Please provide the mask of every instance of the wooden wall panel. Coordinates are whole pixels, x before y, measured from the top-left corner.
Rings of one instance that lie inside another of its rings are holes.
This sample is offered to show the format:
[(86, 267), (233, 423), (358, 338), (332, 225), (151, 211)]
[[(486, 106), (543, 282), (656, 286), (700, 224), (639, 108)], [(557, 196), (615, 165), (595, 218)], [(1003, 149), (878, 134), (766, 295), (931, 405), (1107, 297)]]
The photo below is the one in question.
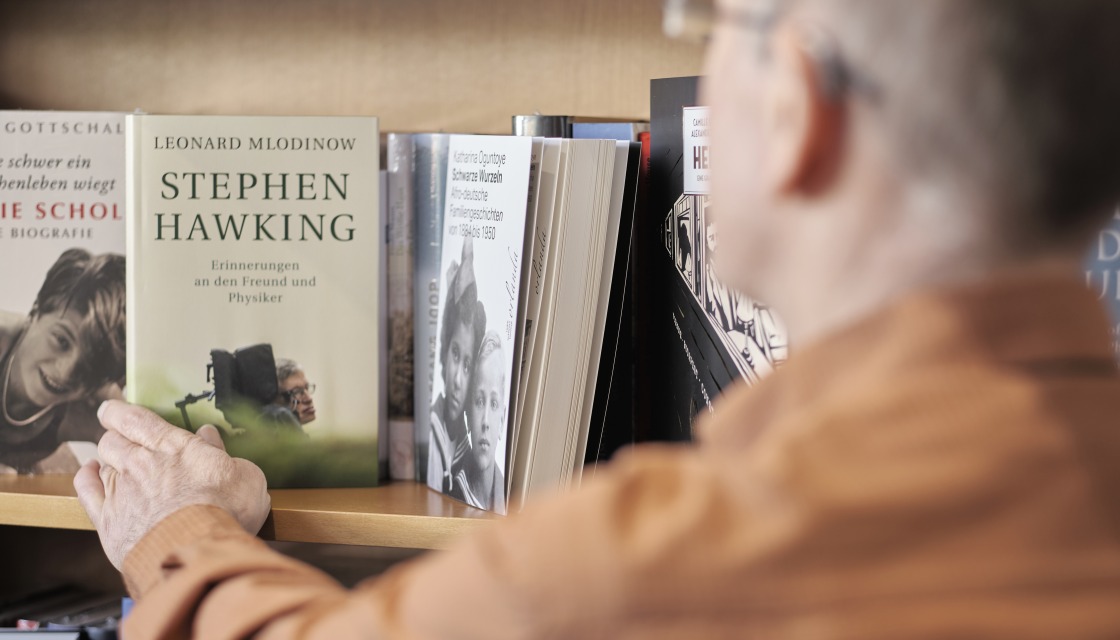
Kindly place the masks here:
[(370, 114), (382, 117), (382, 130), (505, 133), (512, 113), (560, 113), (648, 118), (648, 79), (700, 73), (701, 49), (666, 40), (661, 34), (659, 0), (228, 0), (43, 0), (0, 3), (0, 97), (6, 107), (72, 109), (142, 110), (157, 113)]

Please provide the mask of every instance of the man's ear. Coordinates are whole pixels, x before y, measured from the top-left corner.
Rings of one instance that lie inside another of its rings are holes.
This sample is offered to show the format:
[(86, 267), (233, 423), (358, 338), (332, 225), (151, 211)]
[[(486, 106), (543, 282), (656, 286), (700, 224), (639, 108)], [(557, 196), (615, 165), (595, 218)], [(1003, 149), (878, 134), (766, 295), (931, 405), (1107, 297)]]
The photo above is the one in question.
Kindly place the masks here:
[(792, 26), (776, 32), (772, 47), (773, 69), (764, 107), (764, 113), (767, 137), (765, 165), (765, 179), (774, 192), (799, 193), (812, 193), (824, 187), (834, 173), (841, 149), (843, 120), (843, 96), (832, 93), (821, 76), (822, 71), (813, 52), (809, 33)]

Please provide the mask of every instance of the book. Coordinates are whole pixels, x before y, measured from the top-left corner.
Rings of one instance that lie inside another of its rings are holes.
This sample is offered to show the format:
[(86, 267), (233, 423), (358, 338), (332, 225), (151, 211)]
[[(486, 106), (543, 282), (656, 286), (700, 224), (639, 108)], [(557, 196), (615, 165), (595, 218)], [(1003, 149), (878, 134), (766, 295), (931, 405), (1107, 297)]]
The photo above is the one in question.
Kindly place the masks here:
[(637, 142), (639, 134), (650, 129), (648, 121), (619, 117), (605, 117), (562, 115), (527, 114), (512, 116), (511, 130), (513, 135), (533, 137), (591, 139), (605, 139)]
[(414, 408), (414, 291), (413, 278), (414, 266), (413, 173), (414, 147), (411, 134), (391, 133), (387, 137), (387, 186), (386, 190), (388, 218), (386, 254), (388, 344), (387, 349), (387, 391), (389, 466), (390, 478), (398, 480), (413, 480), (416, 476), (415, 461)]
[(1085, 262), (1086, 283), (1108, 310), (1113, 324), (1113, 343), (1118, 361), (1120, 361), (1120, 209), (1118, 209), (1107, 226), (1102, 229), (1091, 247)]
[(430, 433), (427, 469), (431, 487), (479, 508), (505, 513), (506, 508), (506, 483), (511, 391), (516, 370), (514, 364), (521, 328), (520, 290), (533, 143), (532, 138), (508, 136), (455, 136), (449, 142), (437, 326), (438, 356), (429, 415)]
[(650, 402), (647, 416), (651, 423), (643, 437), (658, 440), (690, 440), (694, 418), (701, 412), (710, 412), (713, 400), (738, 379), (754, 383), (785, 362), (789, 344), (779, 318), (761, 301), (753, 300), (727, 287), (713, 270), (711, 256), (718, 246), (718, 230), (708, 217), (707, 109), (697, 103), (697, 76), (651, 80), (651, 138), (649, 207), (640, 225), (643, 262), (635, 268), (642, 274), (644, 330), (649, 344), (664, 345), (637, 368), (636, 393)]
[(571, 123), (571, 137), (578, 139), (609, 139), (632, 142), (638, 142), (641, 134), (650, 130), (648, 121), (589, 122), (577, 121)]
[[(526, 204), (526, 213), (517, 326), (519, 333), (514, 356), (514, 373), (512, 377), (511, 404), (508, 450), (511, 454), (517, 450), (517, 438), (521, 430), (523, 399), (525, 394), (521, 391), (532, 357), (533, 328), (539, 311), (540, 288), (532, 286), (539, 281), (539, 267), (545, 250), (542, 246), (551, 230), (551, 208), (545, 201), (552, 199), (552, 194), (541, 195), (548, 187), (541, 182), (549, 182), (554, 190), (556, 177), (545, 172), (545, 154), (557, 155), (554, 149), (548, 148), (551, 141), (558, 144), (558, 140), (535, 136), (532, 140), (528, 196)], [(508, 486), (513, 462), (511, 458), (506, 477)], [(555, 163), (550, 159), (550, 169), (554, 169)]]
[(512, 116), (511, 133), (516, 136), (559, 138), (571, 138), (571, 116), (558, 115), (528, 114), (530, 115), (516, 115)]
[(449, 134), (413, 134), (413, 197), (415, 238), (414, 251), (414, 408), (415, 468), (417, 481), (433, 484), (439, 481), (428, 477), (428, 466), (430, 423), (428, 410), (434, 399), (432, 392), (437, 365), (439, 341), (437, 330), (439, 314), (440, 265), (442, 258), (443, 221), (446, 193)]
[[(552, 228), (542, 282), (541, 305), (534, 333), (530, 369), (525, 378), (521, 426), (517, 439), (510, 490), (518, 509), (534, 496), (570, 486), (582, 467), (581, 441), (585, 443), (589, 416), (586, 397), (593, 394), (606, 315), (601, 297), (604, 269), (613, 274), (613, 252), (608, 255), (607, 244), (617, 238), (618, 214), (612, 210), (616, 165), (628, 154), (613, 140), (562, 140)], [(621, 197), (617, 198), (617, 209), (621, 209)]]
[(88, 443), (97, 442), (103, 432), (95, 416), (102, 400), (122, 397), (125, 375), (125, 154), (124, 113), (0, 111), (0, 272), (6, 275), (0, 279), (0, 472), (73, 474), (90, 455)]
[(218, 426), (231, 454), (251, 459), (263, 469), (271, 487), (371, 486), (379, 482), (379, 438), (384, 414), (382, 271), (384, 242), (377, 119), (367, 117), (172, 116), (130, 115), (127, 122), (127, 167), (130, 183), (127, 206), (127, 313), (127, 397), (189, 431), (208, 423)]
[[(376, 268), (378, 293), (378, 308), (384, 311), (378, 315), (378, 333), (377, 352), (379, 356), (378, 366), (381, 373), (378, 383), (378, 413), (376, 417), (378, 427), (377, 448), (378, 457), (377, 461), (378, 481), (386, 481), (391, 478), (390, 473), (389, 390), (390, 350), (389, 293), (390, 283), (388, 251), (389, 243), (389, 175), (385, 167), (387, 158), (383, 153), (379, 156), (378, 187), (378, 221), (377, 226), (382, 244)], [(384, 153), (386, 147), (385, 138), (379, 138), (380, 149)]]
[[(537, 182), (537, 199), (533, 206), (531, 238), (525, 262), (529, 276), (526, 286), (526, 302), (523, 323), (524, 346), (520, 363), (519, 388), (525, 386), (529, 372), (532, 368), (535, 349), (535, 332), (539, 325), (541, 302), (544, 295), (546, 264), (549, 258), (551, 241), (554, 231), (554, 214), (557, 196), (557, 187), (563, 181), (562, 168), (566, 167), (565, 156), (566, 148), (560, 138), (543, 138)], [(519, 432), (525, 394), (518, 394), (515, 412), (515, 434)]]
[(633, 340), (633, 233), (641, 176), (641, 142), (625, 144), (626, 162), (615, 168), (616, 176), (624, 172), (616, 182), (612, 197), (620, 197), (617, 241), (606, 245), (614, 255), (613, 265), (605, 262), (604, 269), (610, 268), (609, 296), (599, 304), (605, 304), (605, 316), (601, 322), (604, 333), (592, 403), (585, 441), (581, 446), (584, 452), (584, 465), (594, 469), (594, 463), (608, 460), (622, 445), (634, 443), (633, 382), (633, 356), (636, 346)]
[(584, 405), (576, 431), (576, 448), (568, 453), (565, 468), (571, 471), (576, 482), (580, 479), (588, 447), (589, 436), (594, 432), (594, 442), (601, 443), (605, 438), (604, 431), (610, 427), (604, 423), (610, 400), (618, 357), (619, 339), (625, 322), (626, 298), (626, 277), (628, 273), (630, 240), (635, 200), (637, 173), (637, 160), (640, 153), (640, 144), (618, 139), (614, 146), (615, 152), (605, 233), (597, 292), (588, 292), (595, 301), (596, 314), (591, 326), (592, 339), (584, 392)]
[[(430, 348), (433, 369), (424, 480), (434, 489), (472, 505), (499, 512), (520, 508), (532, 496), (578, 484), (594, 420), (605, 420), (621, 330), (640, 145), (614, 140), (574, 140), (521, 136), (451, 136), (446, 139), (440, 268), (429, 277), (416, 274), (438, 290), (416, 305), (417, 349)], [(420, 237), (432, 216), (421, 213), (420, 187), (415, 190), (418, 270), (423, 263), (420, 256), (434, 245)], [(428, 185), (439, 163), (421, 159), (420, 144), (415, 140), (417, 183)], [(425, 342), (419, 336), (422, 326), (435, 324), (435, 333)], [(485, 166), (496, 158), (504, 172)], [(594, 441), (598, 449), (602, 429), (596, 427)], [(430, 175), (420, 178), (422, 165)]]

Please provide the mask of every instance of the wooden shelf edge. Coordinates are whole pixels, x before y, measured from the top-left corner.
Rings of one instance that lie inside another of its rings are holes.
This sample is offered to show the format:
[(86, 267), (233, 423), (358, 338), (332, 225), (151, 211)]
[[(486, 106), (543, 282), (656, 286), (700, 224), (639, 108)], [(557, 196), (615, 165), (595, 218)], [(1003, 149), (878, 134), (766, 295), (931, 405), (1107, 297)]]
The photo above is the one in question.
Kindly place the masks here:
[[(261, 537), (269, 540), (420, 549), (441, 549), (449, 546), (460, 537), (494, 520), (493, 515), (453, 501), (416, 483), (405, 482), (365, 489), (272, 490), (272, 511), (261, 533)], [(77, 500), (69, 476), (0, 476), (0, 525), (91, 531), (93, 527)]]

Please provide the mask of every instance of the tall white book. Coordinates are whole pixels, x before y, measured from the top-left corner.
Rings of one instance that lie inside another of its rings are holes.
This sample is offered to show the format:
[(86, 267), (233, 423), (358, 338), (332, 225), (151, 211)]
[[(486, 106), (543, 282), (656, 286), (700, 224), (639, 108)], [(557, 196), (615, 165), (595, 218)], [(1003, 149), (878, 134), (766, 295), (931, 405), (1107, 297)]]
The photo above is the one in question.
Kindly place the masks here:
[(511, 394), (518, 371), (515, 358), (523, 332), (521, 290), (527, 207), (534, 141), (526, 137), (498, 136), (452, 136), (449, 145), (437, 331), (437, 366), (433, 381), (433, 400), (429, 410), (430, 439), (427, 472), (428, 485), (472, 505), (502, 513), (506, 510), (506, 470), (512, 413)]
[(134, 116), (127, 119), (129, 189), (127, 211), (129, 256), (127, 397), (149, 407), (173, 423), (193, 431), (207, 422), (220, 427), (228, 449), (261, 465), (272, 487), (367, 486), (378, 482), (378, 442), (382, 428), (384, 371), (380, 344), (383, 232), (380, 220), (378, 120), (366, 117)]
[(83, 461), (96, 454), (95, 444), (103, 433), (94, 413), (102, 400), (120, 397), (124, 383), (125, 343), (124, 113), (0, 111), (0, 396), (0, 473), (74, 473)]

